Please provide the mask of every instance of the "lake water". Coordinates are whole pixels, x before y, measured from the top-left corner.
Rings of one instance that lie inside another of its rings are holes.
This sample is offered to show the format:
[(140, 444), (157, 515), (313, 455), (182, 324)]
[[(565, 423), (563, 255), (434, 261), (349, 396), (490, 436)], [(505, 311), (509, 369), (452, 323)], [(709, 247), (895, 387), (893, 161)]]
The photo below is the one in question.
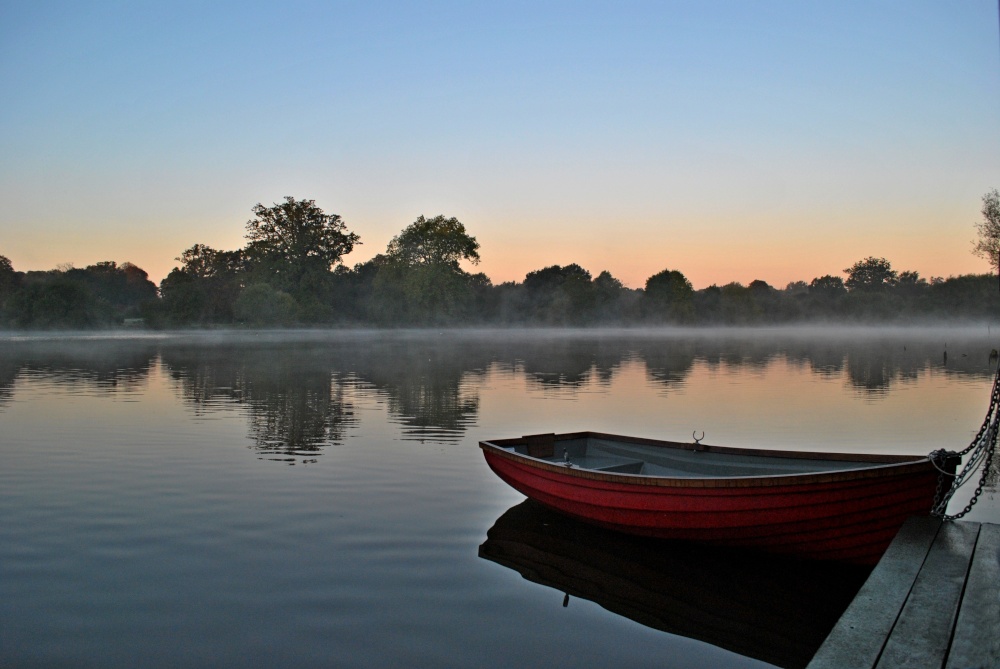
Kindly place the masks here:
[[(688, 441), (695, 430), (709, 444), (825, 451), (917, 453), (966, 447), (987, 410), (997, 336), (983, 328), (873, 331), (854, 330), (254, 333), (250, 334), (0, 335), (0, 667), (746, 667), (803, 665), (866, 576), (853, 568), (763, 558), (758, 555), (627, 538), (583, 526), (537, 508), (496, 478), (484, 464), (477, 441), (540, 432), (589, 430)], [(1000, 523), (995, 477), (969, 518)]]

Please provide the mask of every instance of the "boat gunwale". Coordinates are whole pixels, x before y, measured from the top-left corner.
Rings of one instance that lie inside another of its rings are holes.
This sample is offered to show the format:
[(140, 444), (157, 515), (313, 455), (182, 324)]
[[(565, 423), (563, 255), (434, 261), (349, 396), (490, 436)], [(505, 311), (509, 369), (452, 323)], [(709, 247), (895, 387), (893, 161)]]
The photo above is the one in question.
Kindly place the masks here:
[(905, 475), (933, 471), (935, 467), (928, 456), (884, 454), (853, 454), (773, 450), (730, 447), (678, 442), (587, 431), (551, 435), (555, 442), (579, 439), (603, 439), (632, 444), (698, 452), (798, 459), (871, 463), (868, 467), (816, 472), (717, 477), (679, 477), (633, 474), (589, 469), (577, 466), (569, 467), (563, 464), (511, 451), (506, 447), (527, 444), (530, 438), (544, 435), (526, 435), (522, 437), (480, 441), (479, 446), (484, 452), (517, 462), (532, 468), (574, 478), (613, 483), (657, 487), (684, 488), (715, 488), (760, 487), (830, 483)]

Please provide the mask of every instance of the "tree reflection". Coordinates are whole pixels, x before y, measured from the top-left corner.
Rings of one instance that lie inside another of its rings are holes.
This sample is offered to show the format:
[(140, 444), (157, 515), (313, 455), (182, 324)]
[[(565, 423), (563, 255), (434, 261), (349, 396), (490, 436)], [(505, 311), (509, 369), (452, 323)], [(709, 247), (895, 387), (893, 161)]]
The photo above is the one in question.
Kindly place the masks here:
[(697, 341), (688, 339), (676, 341), (658, 342), (646, 342), (638, 347), (639, 355), (645, 362), (648, 378), (658, 385), (667, 390), (682, 387), (685, 383), (692, 370), (696, 360), (699, 356), (697, 349)]
[(758, 336), (739, 331), (687, 330), (659, 331), (575, 331), (298, 333), (294, 335), (168, 336), (161, 339), (74, 338), (0, 342), (0, 406), (13, 400), (18, 380), (26, 375), (57, 379), (60, 385), (82, 385), (96, 393), (131, 392), (144, 388), (159, 356), (185, 404), (199, 415), (236, 410), (246, 416), (251, 447), (263, 458), (292, 462), (311, 462), (328, 446), (343, 443), (349, 430), (359, 424), (360, 405), (371, 400), (385, 408), (406, 439), (445, 441), (461, 440), (479, 419), (481, 388), (493, 369), (523, 377), (527, 388), (572, 397), (595, 387), (610, 386), (625, 366), (642, 365), (650, 383), (668, 390), (683, 387), (698, 364), (711, 369), (762, 371), (777, 363), (787, 363), (828, 379), (840, 379), (865, 397), (879, 398), (896, 386), (928, 373), (988, 378), (992, 373), (988, 344), (971, 337), (949, 343), (905, 332), (879, 337), (801, 332), (764, 331)]
[(177, 347), (169, 346), (164, 348), (163, 359), (179, 386), (181, 395), (200, 414), (240, 405), (246, 412), (250, 439), (261, 458), (297, 463), (312, 463), (324, 447), (343, 443), (348, 428), (358, 424), (353, 404), (347, 396), (345, 382), (337, 372), (324, 348), (285, 346), (205, 346)]
[(370, 342), (341, 353), (343, 365), (350, 365), (351, 372), (384, 397), (392, 419), (403, 427), (404, 439), (454, 441), (460, 439), (477, 419), (480, 405), (479, 388), (492, 359), (491, 348), (458, 337), (430, 335), (425, 337), (407, 336)]
[(529, 384), (545, 389), (563, 389), (571, 392), (593, 382), (605, 386), (610, 383), (615, 373), (629, 354), (629, 346), (620, 341), (609, 341), (604, 339), (567, 337), (563, 338), (544, 338), (540, 340), (521, 339), (510, 342), (504, 348), (501, 355), (515, 366), (522, 370)]
[(795, 364), (805, 366), (814, 374), (823, 378), (832, 378), (841, 374), (845, 364), (845, 354), (843, 343), (835, 343), (828, 341), (802, 341), (794, 342), (785, 349), (786, 359)]
[(14, 391), (14, 385), (20, 371), (21, 365), (17, 360), (0, 352), (0, 408), (5, 407), (13, 399)]
[(289, 461), (312, 462), (325, 446), (344, 442), (347, 430), (359, 424), (358, 403), (368, 396), (382, 397), (392, 420), (402, 426), (405, 439), (454, 441), (461, 438), (477, 418), (480, 404), (478, 388), (491, 360), (489, 349), (457, 341), (420, 337), (373, 337), (361, 339), (349, 338), (337, 341), (274, 344), (267, 346), (167, 347), (163, 356), (184, 397), (198, 413), (238, 406), (246, 410), (253, 447), (264, 457)]
[(53, 379), (62, 387), (73, 387), (89, 393), (104, 394), (137, 392), (146, 386), (157, 355), (157, 342), (146, 340), (84, 338), (67, 337), (38, 340), (7, 341), (0, 344), (0, 406), (13, 398), (14, 387), (18, 378), (24, 376)]
[(352, 403), (346, 398), (344, 384), (331, 370), (309, 366), (296, 367), (289, 358), (268, 356), (252, 375), (247, 377), (245, 398), (248, 408), (249, 434), (260, 454), (268, 458), (295, 462), (298, 457), (305, 463), (315, 461), (315, 457), (324, 446), (343, 443), (348, 428), (356, 425), (357, 421)]

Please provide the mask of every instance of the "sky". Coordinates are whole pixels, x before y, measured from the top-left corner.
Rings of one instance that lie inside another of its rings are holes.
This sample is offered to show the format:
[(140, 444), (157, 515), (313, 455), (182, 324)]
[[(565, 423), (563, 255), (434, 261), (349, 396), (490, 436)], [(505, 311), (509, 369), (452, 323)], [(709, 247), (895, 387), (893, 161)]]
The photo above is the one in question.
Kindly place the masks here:
[(479, 268), (498, 284), (550, 265), (577, 263), (596, 275), (605, 269), (633, 288), (663, 269), (681, 270), (696, 287), (761, 279), (776, 287), (841, 271), (858, 260), (872, 255), (927, 278), (989, 271), (987, 263), (970, 253), (984, 193), (1000, 186), (1000, 25), (997, 0), (813, 1), (808, 0), (609, 2), (192, 2), (0, 0), (0, 252), (20, 271), (130, 261), (160, 282), (184, 250), (197, 243), (224, 250), (242, 248), (252, 206), (294, 196), (339, 216), (363, 243), (343, 259), (348, 266), (369, 259), (420, 215), (457, 217), (481, 244)]

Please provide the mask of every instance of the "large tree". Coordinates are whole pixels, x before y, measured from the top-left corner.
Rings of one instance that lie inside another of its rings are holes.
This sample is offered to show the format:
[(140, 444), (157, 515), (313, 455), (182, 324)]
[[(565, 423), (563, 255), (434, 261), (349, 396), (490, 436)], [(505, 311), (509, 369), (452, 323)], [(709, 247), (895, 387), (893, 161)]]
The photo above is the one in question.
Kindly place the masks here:
[(666, 269), (646, 279), (645, 290), (647, 297), (665, 305), (689, 301), (693, 295), (693, 288), (691, 283), (680, 271)]
[(246, 223), (247, 254), (254, 262), (264, 266), (268, 272), (300, 278), (311, 270), (329, 271), (360, 242), (358, 235), (348, 230), (338, 214), (326, 214), (316, 205), (314, 200), (297, 200), (287, 195), (284, 202), (267, 207), (259, 203), (252, 208), (255, 217)]
[(539, 294), (549, 292), (567, 285), (589, 285), (592, 281), (590, 272), (575, 263), (564, 266), (554, 265), (530, 272), (526, 275), (523, 285), (529, 292)]
[(808, 293), (811, 295), (816, 295), (827, 298), (837, 297), (846, 294), (846, 289), (842, 278), (831, 275), (813, 278), (808, 287)]
[(646, 282), (644, 295), (647, 311), (654, 319), (686, 320), (692, 316), (693, 312), (692, 306), (694, 294), (693, 284), (679, 271), (666, 269), (649, 277)]
[(876, 258), (871, 256), (855, 263), (850, 267), (843, 270), (848, 276), (845, 285), (847, 289), (853, 291), (876, 292), (881, 291), (896, 285), (898, 278), (897, 272), (893, 270), (889, 261), (884, 258)]
[(158, 309), (158, 315), (167, 325), (199, 324), (232, 322), (234, 304), (245, 282), (246, 259), (243, 250), (229, 251), (220, 251), (203, 244), (195, 244), (183, 252), (176, 260), (181, 263), (181, 267), (175, 267), (160, 284), (161, 302)]
[(982, 200), (983, 204), (981, 211), (983, 219), (975, 224), (979, 238), (973, 243), (973, 253), (987, 260), (994, 270), (1000, 270), (1000, 191), (993, 189), (983, 196)]
[(141, 306), (156, 301), (158, 294), (157, 287), (149, 280), (146, 272), (132, 263), (126, 262), (120, 265), (113, 261), (103, 261), (87, 267), (82, 270), (74, 269), (66, 271), (66, 276), (82, 282), (87, 286), (94, 298), (103, 304), (110, 305), (122, 317), (137, 317)]
[(443, 264), (456, 265), (461, 260), (466, 260), (476, 265), (480, 259), (478, 252), (480, 246), (474, 237), (468, 234), (464, 225), (454, 217), (446, 218), (441, 215), (428, 219), (421, 215), (416, 221), (408, 226), (398, 235), (391, 240), (386, 255), (390, 260), (410, 265)]
[(554, 325), (587, 322), (596, 302), (595, 289), (590, 272), (575, 263), (564, 266), (555, 265), (527, 273), (523, 285), (528, 300), (527, 309), (530, 319)]
[(11, 262), (6, 256), (0, 255), (0, 327), (5, 326), (7, 321), (6, 305), (9, 299), (14, 295), (20, 284), (20, 274), (14, 270)]
[(627, 290), (621, 281), (613, 276), (609, 271), (603, 270), (592, 282), (596, 301), (602, 306), (610, 304), (621, 298), (621, 297)]
[(14, 269), (11, 262), (6, 256), (0, 255), (0, 302), (2, 302), (3, 296), (8, 293), (13, 291), (17, 286), (19, 282), (18, 274)]
[(11, 319), (16, 326), (27, 328), (86, 328), (104, 324), (97, 318), (94, 300), (87, 288), (82, 282), (68, 278), (64, 272), (54, 271), (30, 273), (23, 287), (13, 295), (8, 305)]
[(421, 216), (392, 239), (372, 282), (371, 314), (381, 323), (443, 324), (470, 317), (475, 310), (477, 294), (482, 292), (482, 275), (473, 276), (460, 267), (459, 262), (464, 259), (474, 264), (479, 262), (479, 244), (459, 220), (439, 215), (430, 219)]
[(179, 270), (193, 278), (202, 279), (234, 275), (245, 270), (245, 261), (244, 254), (241, 250), (233, 251), (220, 251), (203, 244), (196, 244), (184, 251), (180, 257), (174, 259), (182, 264)]

